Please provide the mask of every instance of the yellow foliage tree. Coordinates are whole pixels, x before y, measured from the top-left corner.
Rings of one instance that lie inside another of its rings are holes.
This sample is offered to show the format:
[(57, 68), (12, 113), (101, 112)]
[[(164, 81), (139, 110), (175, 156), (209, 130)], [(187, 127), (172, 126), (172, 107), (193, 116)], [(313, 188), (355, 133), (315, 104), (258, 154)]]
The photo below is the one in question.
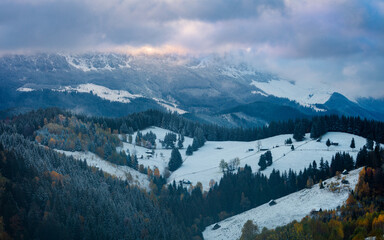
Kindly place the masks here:
[(148, 167), (147, 170), (147, 174), (149, 178), (151, 177), (153, 173), (150, 167)]
[(154, 173), (155, 178), (156, 177), (160, 177), (160, 172), (158, 168), (156, 167), (155, 166)]
[(329, 227), (331, 232), (330, 239), (337, 240), (343, 240), (344, 236), (343, 226), (341, 222), (333, 219), (332, 218), (328, 224)]
[(375, 230), (379, 230), (384, 231), (384, 215), (383, 213), (381, 214), (373, 220), (372, 224), (372, 228)]

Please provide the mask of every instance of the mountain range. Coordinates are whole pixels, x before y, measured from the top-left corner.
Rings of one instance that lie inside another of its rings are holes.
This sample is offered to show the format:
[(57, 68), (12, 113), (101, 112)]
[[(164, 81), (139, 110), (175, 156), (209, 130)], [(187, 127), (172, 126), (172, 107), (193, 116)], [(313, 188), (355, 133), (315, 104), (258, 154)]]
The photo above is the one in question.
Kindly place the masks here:
[(132, 55), (111, 53), (53, 54), (42, 53), (30, 55), (8, 55), (0, 58), (0, 110), (3, 117), (33, 109), (55, 106), (90, 115), (116, 117), (148, 109), (161, 109), (178, 112), (191, 119), (232, 127), (242, 126), (246, 127), (265, 124), (271, 121), (310, 117), (315, 115), (332, 114), (340, 114), (384, 121), (383, 99), (362, 98), (358, 99), (350, 99), (326, 86), (303, 86), (290, 79), (285, 79), (273, 73), (264, 72), (251, 64), (228, 56), (208, 55), (200, 57), (173, 55)]

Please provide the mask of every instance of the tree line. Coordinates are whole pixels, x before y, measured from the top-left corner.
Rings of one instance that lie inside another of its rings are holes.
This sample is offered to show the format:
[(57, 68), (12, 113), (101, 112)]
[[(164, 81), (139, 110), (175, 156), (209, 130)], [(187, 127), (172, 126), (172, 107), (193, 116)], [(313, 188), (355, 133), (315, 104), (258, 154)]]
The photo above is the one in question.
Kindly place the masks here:
[[(299, 140), (303, 135), (303, 133), (311, 133), (311, 138), (317, 138), (329, 131), (336, 131), (354, 134), (377, 142), (384, 143), (384, 123), (372, 120), (362, 119), (359, 117), (350, 117), (334, 115), (326, 116), (317, 116), (310, 119), (302, 119), (274, 122), (264, 126), (251, 128), (228, 128), (212, 124), (205, 124), (191, 121), (176, 113), (165, 112), (157, 110), (148, 110), (143, 112), (131, 114), (125, 117), (117, 118), (95, 117), (91, 117), (83, 115), (76, 115), (78, 119), (84, 122), (90, 122), (97, 123), (105, 129), (111, 129), (111, 132), (119, 132), (122, 127), (135, 131), (142, 130), (151, 126), (161, 127), (185, 136), (196, 138), (196, 147), (200, 147), (205, 140), (214, 141), (252, 141), (282, 134), (294, 134)], [(4, 121), (12, 124), (18, 131), (26, 137), (33, 137), (35, 131), (44, 126), (44, 119), (50, 120), (59, 114), (69, 117), (75, 114), (56, 108), (48, 108), (29, 112)]]

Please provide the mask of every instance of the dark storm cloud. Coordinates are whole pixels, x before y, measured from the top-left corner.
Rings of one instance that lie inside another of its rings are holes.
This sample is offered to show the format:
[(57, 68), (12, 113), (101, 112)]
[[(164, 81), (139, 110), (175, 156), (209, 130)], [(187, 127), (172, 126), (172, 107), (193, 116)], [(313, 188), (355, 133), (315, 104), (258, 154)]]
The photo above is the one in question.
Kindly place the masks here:
[(159, 1), (155, 0), (151, 1), (76, 1), (72, 0), (52, 1), (47, 0), (13, 1), (0, 1), (0, 49), (4, 50), (36, 48), (46, 49), (65, 48), (74, 48), (104, 44), (161, 45), (166, 43), (177, 33), (177, 29), (172, 29), (169, 24), (182, 19), (186, 19), (194, 21), (205, 21), (212, 22), (237, 18), (256, 16), (262, 8), (284, 8), (281, 0), (267, 1), (268, 0), (255, 1), (246, 0), (240, 1), (220, 1), (216, 0), (208, 1), (199, 0), (195, 1)]
[(254, 48), (267, 47), (275, 54), (291, 57), (319, 57), (340, 56), (364, 52), (382, 54), (384, 47), (384, 17), (382, 1), (321, 1), (243, 0), (234, 1), (212, 0), (173, 0), (126, 1), (122, 0), (84, 0), (80, 1), (70, 0), (2, 0), (0, 4), (0, 47), (2, 51), (24, 49), (65, 49), (92, 48), (104, 45), (160, 46), (165, 45), (178, 45), (194, 51), (216, 51), (222, 47), (229, 48), (247, 47)]
[(94, 23), (98, 20), (96, 17), (89, 14), (84, 14), (86, 7), (84, 4), (73, 4), (69, 2), (47, 2), (43, 4), (24, 4), (16, 2), (9, 2), (5, 1), (0, 3), (0, 16), (4, 16), (0, 20), (0, 45), (2, 49), (35, 48), (68, 48), (78, 44), (83, 44), (86, 42), (95, 42), (94, 35), (97, 31), (97, 27)]

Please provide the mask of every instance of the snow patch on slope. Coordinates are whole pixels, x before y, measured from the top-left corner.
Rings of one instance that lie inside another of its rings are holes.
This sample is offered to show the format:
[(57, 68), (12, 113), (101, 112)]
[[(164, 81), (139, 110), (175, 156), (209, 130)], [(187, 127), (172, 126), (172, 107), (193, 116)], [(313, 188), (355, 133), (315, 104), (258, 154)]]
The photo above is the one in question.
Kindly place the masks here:
[(239, 69), (235, 67), (225, 67), (221, 72), (223, 75), (234, 78), (237, 78), (248, 75), (255, 75), (255, 71), (254, 70), (244, 69)]
[(162, 106), (169, 111), (173, 112), (177, 112), (179, 114), (184, 114), (188, 112), (182, 109), (178, 108), (178, 105), (176, 103), (163, 100), (164, 99), (152, 98), (154, 100), (160, 105)]
[[(271, 80), (267, 82), (259, 82), (252, 80), (251, 85), (256, 87), (264, 92), (269, 95), (273, 95), (277, 97), (286, 98), (295, 101), (299, 104), (306, 107), (314, 107), (313, 104), (324, 104), (331, 97), (332, 93), (327, 87), (322, 85), (314, 87), (308, 86), (298, 85), (289, 81), (285, 80)], [(317, 108), (316, 110), (321, 110)]]
[(88, 166), (92, 166), (97, 168), (122, 180), (127, 180), (131, 184), (136, 185), (141, 188), (149, 190), (149, 182), (147, 176), (133, 169), (126, 166), (122, 166), (111, 163), (102, 159), (94, 153), (88, 152), (79, 152), (77, 151), (73, 152), (55, 149), (54, 150), (67, 156), (71, 156), (78, 160), (86, 160)]
[(81, 84), (76, 87), (67, 86), (59, 88), (60, 89), (53, 89), (53, 91), (66, 92), (67, 92), (90, 93), (106, 100), (113, 102), (130, 103), (130, 99), (140, 98), (144, 96), (137, 94), (132, 94), (127, 91), (123, 90), (113, 90), (106, 87), (90, 83), (87, 84)]
[(257, 91), (253, 91), (250, 93), (255, 94), (257, 94), (267, 97), (270, 95), (263, 93), (265, 92)]
[(24, 92), (31, 92), (36, 90), (31, 88), (25, 87), (21, 87), (19, 88), (15, 91)]
[[(309, 189), (304, 189), (300, 191), (281, 198), (276, 200), (275, 199), (276, 205), (271, 206), (267, 203), (255, 208), (217, 223), (222, 227), (216, 230), (211, 230), (215, 224), (207, 227), (203, 233), (204, 239), (210, 240), (231, 239), (238, 239), (241, 235), (241, 229), (247, 220), (251, 220), (258, 225), (259, 229), (266, 227), (270, 229), (285, 225), (295, 220), (299, 221), (306, 216), (313, 210), (317, 210), (321, 209), (326, 210), (334, 209), (343, 204), (348, 198), (350, 191), (354, 189), (358, 181), (358, 178), (361, 168), (349, 173), (346, 177), (350, 184), (342, 184), (340, 179), (332, 178), (325, 181), (327, 184), (324, 189), (320, 189), (318, 183)], [(330, 190), (329, 185), (332, 182), (337, 183), (341, 190), (334, 192)]]

